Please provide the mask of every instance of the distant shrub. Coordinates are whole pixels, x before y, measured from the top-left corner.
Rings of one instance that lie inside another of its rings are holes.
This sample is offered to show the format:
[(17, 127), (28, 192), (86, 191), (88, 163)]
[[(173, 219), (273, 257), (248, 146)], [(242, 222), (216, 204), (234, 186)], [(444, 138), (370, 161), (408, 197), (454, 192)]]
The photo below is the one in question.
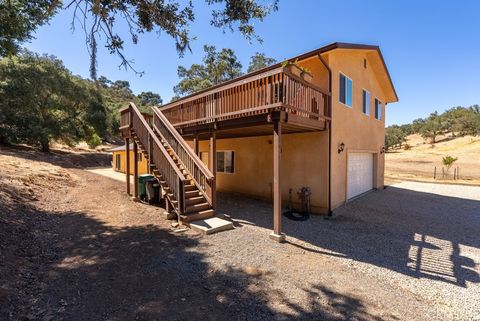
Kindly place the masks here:
[(443, 165), (446, 166), (447, 172), (448, 172), (451, 167), (458, 159), (458, 158), (448, 155), (448, 156), (443, 157), (442, 160)]
[(91, 135), (91, 136), (87, 141), (88, 146), (93, 149), (100, 145), (102, 142), (101, 138), (95, 133)]
[(407, 143), (405, 143), (403, 147), (405, 151), (406, 150), (410, 150), (411, 149), (411, 145), (410, 145)]

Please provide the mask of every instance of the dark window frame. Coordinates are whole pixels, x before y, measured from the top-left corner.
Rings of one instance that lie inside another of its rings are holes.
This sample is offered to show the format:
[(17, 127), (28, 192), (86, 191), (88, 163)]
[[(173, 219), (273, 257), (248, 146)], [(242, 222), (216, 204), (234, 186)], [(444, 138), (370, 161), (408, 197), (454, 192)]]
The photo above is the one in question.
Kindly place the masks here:
[[(235, 174), (235, 151), (231, 150), (220, 150), (222, 151), (217, 151), (217, 155), (216, 168), (217, 173), (231, 174)], [(226, 159), (227, 161), (227, 155), (226, 157), (227, 152), (231, 154), (230, 160), (231, 160), (230, 164), (227, 164)], [(229, 170), (227, 169), (230, 168)]]
[[(366, 90), (367, 89), (362, 89), (362, 113), (367, 116), (370, 116), (371, 94), (370, 91)], [(366, 97), (368, 93), (368, 102), (366, 101)]]
[(375, 119), (380, 120), (382, 120), (382, 113), (383, 103), (377, 98), (375, 98)]
[[(353, 108), (353, 80), (342, 72), (339, 72), (339, 102), (350, 108)], [(352, 83), (351, 84), (350, 95), (350, 104), (348, 104), (348, 82)]]

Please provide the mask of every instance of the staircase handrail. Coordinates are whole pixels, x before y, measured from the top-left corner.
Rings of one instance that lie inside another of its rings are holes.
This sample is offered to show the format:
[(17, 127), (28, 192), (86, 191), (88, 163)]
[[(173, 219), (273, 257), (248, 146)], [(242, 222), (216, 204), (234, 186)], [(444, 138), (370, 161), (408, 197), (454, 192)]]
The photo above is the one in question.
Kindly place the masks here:
[[(133, 102), (131, 102), (128, 108), (130, 111), (130, 126), (134, 129), (143, 145), (148, 147), (148, 141), (152, 140), (153, 144), (152, 148), (158, 148), (163, 159), (163, 163), (168, 163), (173, 171), (176, 175), (178, 182), (174, 182), (172, 177), (164, 173), (162, 175), (166, 181), (167, 185), (174, 190), (176, 199), (178, 202), (178, 207), (180, 214), (184, 212), (184, 204), (183, 200), (184, 190), (184, 185), (188, 180), (176, 165), (159, 139), (155, 134), (152, 128), (148, 124), (144, 117)], [(154, 155), (149, 155), (150, 161), (152, 161), (160, 172), (162, 172), (161, 160), (156, 158)], [(136, 126), (135, 118), (139, 119), (142, 128)], [(147, 137), (142, 137), (144, 136), (139, 134), (145, 131), (146, 129)], [(167, 169), (163, 168), (164, 171)]]
[[(169, 132), (175, 139), (182, 149), (190, 156), (194, 163), (200, 170), (205, 176), (209, 180), (215, 179), (213, 174), (203, 162), (198, 155), (195, 154), (195, 153), (169, 121), (159, 108), (156, 106), (153, 107), (154, 115), (159, 117), (163, 124)], [(154, 124), (155, 126), (155, 121)]]

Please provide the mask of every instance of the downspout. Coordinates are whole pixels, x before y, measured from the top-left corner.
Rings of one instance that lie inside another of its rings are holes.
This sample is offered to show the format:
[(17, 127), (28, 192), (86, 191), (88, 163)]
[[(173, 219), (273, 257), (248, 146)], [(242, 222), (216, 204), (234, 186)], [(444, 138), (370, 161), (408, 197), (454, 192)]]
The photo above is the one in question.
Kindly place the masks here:
[(320, 53), (318, 55), (319, 59), (328, 71), (329, 79), (329, 91), (330, 95), (328, 97), (328, 105), (330, 113), (331, 118), (329, 122), (328, 133), (328, 211), (327, 215), (332, 216), (331, 193), (331, 182), (332, 184), (331, 175), (331, 167), (332, 155), (331, 151), (332, 131), (332, 72), (330, 68), (326, 62), (322, 57)]

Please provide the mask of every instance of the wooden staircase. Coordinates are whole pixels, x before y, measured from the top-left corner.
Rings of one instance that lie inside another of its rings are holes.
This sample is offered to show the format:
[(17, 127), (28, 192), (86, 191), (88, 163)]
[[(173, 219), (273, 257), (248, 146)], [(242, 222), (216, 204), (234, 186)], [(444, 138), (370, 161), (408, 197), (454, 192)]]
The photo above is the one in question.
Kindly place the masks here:
[(121, 111), (121, 125), (120, 129), (124, 137), (133, 139), (141, 150), (144, 156), (148, 161), (152, 174), (156, 177), (165, 194), (166, 201), (171, 209), (175, 212), (183, 223), (187, 223), (194, 221), (213, 217), (215, 213), (212, 202), (215, 180), (213, 175), (159, 110), (155, 107), (152, 124), (148, 123), (135, 105), (131, 103), (129, 107)]

